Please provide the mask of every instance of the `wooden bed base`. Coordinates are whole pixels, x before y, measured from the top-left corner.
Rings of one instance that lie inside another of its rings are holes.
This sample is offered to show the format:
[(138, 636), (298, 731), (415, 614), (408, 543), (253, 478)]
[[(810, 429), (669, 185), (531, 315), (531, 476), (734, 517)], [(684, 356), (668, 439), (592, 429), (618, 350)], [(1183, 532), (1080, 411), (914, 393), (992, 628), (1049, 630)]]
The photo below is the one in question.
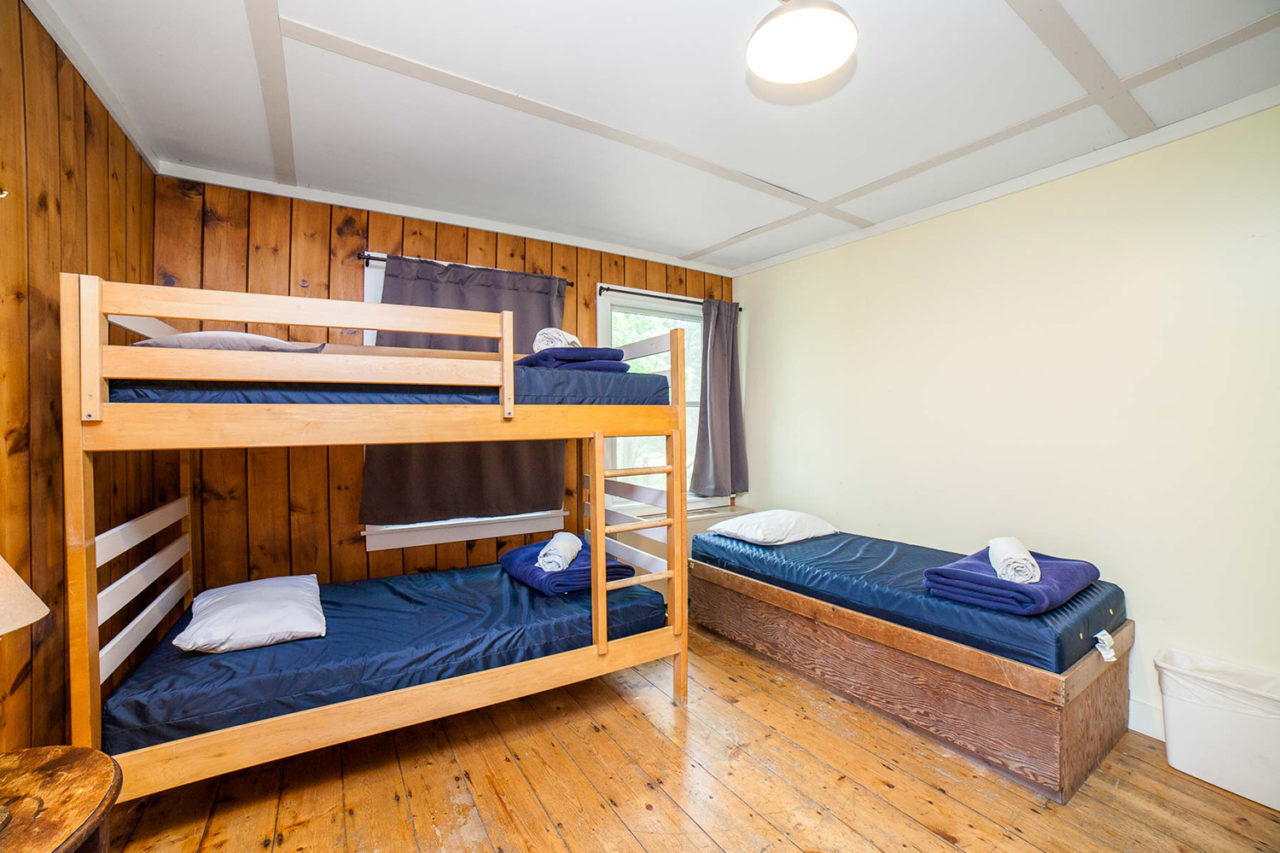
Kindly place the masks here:
[(610, 641), (608, 655), (601, 656), (594, 645), (519, 663), (278, 716), (114, 755), (125, 777), (119, 801), (125, 801), (225, 773), (548, 690), (657, 659), (680, 655), (688, 638), (676, 635), (670, 626)]
[(690, 618), (710, 630), (780, 662), (873, 709), (916, 728), (991, 765), (1057, 802), (1066, 802), (1127, 730), (1128, 712), (1128, 655), (1134, 639), (1133, 621), (1127, 621), (1114, 633), (1116, 661), (1108, 664), (1095, 649), (1062, 674), (1053, 673), (691, 560)]
[[(95, 520), (92, 454), (100, 451), (584, 438), (590, 451), (586, 466), (589, 503), (581, 502), (573, 526), (596, 535), (591, 567), (592, 637), (586, 647), (492, 669), (248, 723), (115, 755), (123, 770), (123, 800), (315, 749), (523, 696), (665, 657), (673, 657), (673, 697), (683, 703), (687, 677), (687, 553), (685, 479), (685, 388), (676, 381), (665, 405), (515, 405), (512, 312), (477, 312), (138, 285), (64, 273), (61, 280), (62, 387), (71, 737), (74, 745), (100, 746), (103, 682), (156, 640), (166, 621), (191, 604), (196, 587), (191, 560), (191, 455), (182, 453), (178, 499), (99, 534)], [(458, 385), (494, 387), (498, 402), (487, 405), (322, 405), (112, 404), (108, 398), (108, 379), (160, 379)], [(177, 331), (164, 320), (372, 329), (496, 339), (497, 353), (336, 346), (311, 354), (134, 348), (110, 344), (107, 327), (112, 322), (148, 337)], [(609, 640), (606, 593), (637, 584), (658, 586), (668, 600), (665, 628)], [(606, 469), (605, 440), (618, 436), (659, 436), (665, 439), (666, 465), (637, 469)], [(679, 331), (623, 347), (626, 360), (669, 351), (672, 377), (684, 376), (684, 332)], [(107, 564), (150, 541), (149, 556), (109, 584), (98, 582)], [(625, 497), (661, 509), (661, 518), (638, 518), (605, 507), (605, 494)], [(607, 581), (606, 554), (630, 561), (638, 573), (629, 579)], [(613, 537), (634, 532), (662, 544), (662, 555), (637, 549)], [(665, 474), (665, 489), (636, 486), (620, 479), (641, 474)], [(132, 604), (137, 613), (117, 631), (112, 624)]]

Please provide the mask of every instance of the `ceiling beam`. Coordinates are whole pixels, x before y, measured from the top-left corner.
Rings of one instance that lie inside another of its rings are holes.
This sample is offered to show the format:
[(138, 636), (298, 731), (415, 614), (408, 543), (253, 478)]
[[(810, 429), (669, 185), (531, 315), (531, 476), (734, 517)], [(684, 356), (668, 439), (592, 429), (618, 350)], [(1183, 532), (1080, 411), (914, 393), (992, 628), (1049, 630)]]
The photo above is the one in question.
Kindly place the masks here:
[[(700, 171), (807, 209), (825, 207), (822, 202), (740, 171), (726, 167), (675, 147), (592, 119), (403, 57), (288, 18), (280, 18), (280, 30), (285, 37), (332, 53), (500, 106), (517, 111), (619, 143)], [(837, 214), (843, 219), (854, 215), (840, 210)]]
[(1123, 85), (1130, 90), (1141, 86), (1270, 31), (1280, 26), (1280, 12), (1276, 12), (1235, 31), (1178, 56), (1173, 59), (1124, 80)]
[(807, 218), (816, 214), (810, 210), (802, 210), (787, 217), (769, 222), (738, 234), (694, 252), (681, 256), (681, 260), (690, 261), (715, 252), (751, 238)]
[(1131, 138), (1153, 131), (1157, 127), (1083, 32), (1057, 0), (1005, 0), (1010, 7), (1126, 135)]
[(296, 185), (296, 173), (287, 78), (277, 0), (244, 0), (250, 35), (257, 64), (276, 181), (288, 185)]

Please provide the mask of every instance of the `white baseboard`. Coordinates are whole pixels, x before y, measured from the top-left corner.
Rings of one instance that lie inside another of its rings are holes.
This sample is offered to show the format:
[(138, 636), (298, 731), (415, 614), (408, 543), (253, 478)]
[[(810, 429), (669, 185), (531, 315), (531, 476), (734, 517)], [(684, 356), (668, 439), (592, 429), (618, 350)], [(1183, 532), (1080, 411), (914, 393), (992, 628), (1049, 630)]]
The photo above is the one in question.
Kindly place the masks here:
[(1164, 739), (1162, 708), (1137, 699), (1131, 699), (1129, 706), (1129, 728), (1135, 731), (1163, 741)]

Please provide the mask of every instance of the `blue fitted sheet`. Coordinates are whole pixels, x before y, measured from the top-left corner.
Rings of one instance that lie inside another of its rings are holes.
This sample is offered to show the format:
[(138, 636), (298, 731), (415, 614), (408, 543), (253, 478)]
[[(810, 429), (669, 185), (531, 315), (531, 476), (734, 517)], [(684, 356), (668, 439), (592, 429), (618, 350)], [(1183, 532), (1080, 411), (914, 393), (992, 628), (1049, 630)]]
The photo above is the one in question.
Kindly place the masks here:
[(1094, 633), (1104, 629), (1114, 632), (1125, 620), (1125, 597), (1119, 586), (1103, 581), (1095, 582), (1063, 606), (1037, 616), (1020, 616), (929, 596), (923, 585), (923, 569), (944, 565), (964, 556), (956, 553), (845, 533), (839, 533), (780, 546), (759, 546), (708, 532), (694, 537), (691, 552), (693, 558), (730, 571), (917, 630), (1061, 674), (1094, 647)]
[[(497, 404), (497, 389), (460, 386), (430, 386), (329, 383), (266, 383), (111, 380), (109, 400), (114, 403), (184, 403), (289, 404), (383, 404), (444, 405)], [(667, 378), (658, 374), (624, 373), (525, 367), (515, 367), (515, 403), (530, 405), (669, 405), (669, 387)]]
[[(516, 581), (495, 565), (320, 586), (320, 593), (327, 624), (327, 636), (223, 654), (183, 653), (170, 640), (190, 622), (189, 610), (168, 635), (105, 702), (102, 721), (104, 750), (114, 754), (171, 740), (360, 697), (449, 678), (587, 646), (592, 640), (590, 591), (550, 598)], [(666, 608), (662, 595), (637, 585), (608, 595), (609, 637), (618, 638), (659, 628), (665, 624)]]

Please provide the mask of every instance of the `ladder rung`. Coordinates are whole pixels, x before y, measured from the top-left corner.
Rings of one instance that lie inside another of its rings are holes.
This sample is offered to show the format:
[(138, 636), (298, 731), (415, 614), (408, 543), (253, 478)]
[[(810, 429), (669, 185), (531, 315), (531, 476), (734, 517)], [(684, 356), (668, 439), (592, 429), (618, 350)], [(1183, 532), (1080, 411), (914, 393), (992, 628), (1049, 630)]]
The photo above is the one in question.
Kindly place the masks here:
[(672, 571), (656, 572), (646, 572), (638, 573), (632, 577), (618, 580), (606, 583), (606, 590), (610, 591), (631, 586), (670, 579), (675, 575)]
[(645, 467), (625, 469), (606, 469), (602, 475), (606, 478), (615, 478), (655, 474), (669, 474), (673, 470), (671, 466), (655, 466), (653, 467)]
[(672, 519), (668, 518), (663, 519), (647, 520), (605, 526), (605, 534), (608, 535), (661, 527), (671, 527), (673, 523)]

